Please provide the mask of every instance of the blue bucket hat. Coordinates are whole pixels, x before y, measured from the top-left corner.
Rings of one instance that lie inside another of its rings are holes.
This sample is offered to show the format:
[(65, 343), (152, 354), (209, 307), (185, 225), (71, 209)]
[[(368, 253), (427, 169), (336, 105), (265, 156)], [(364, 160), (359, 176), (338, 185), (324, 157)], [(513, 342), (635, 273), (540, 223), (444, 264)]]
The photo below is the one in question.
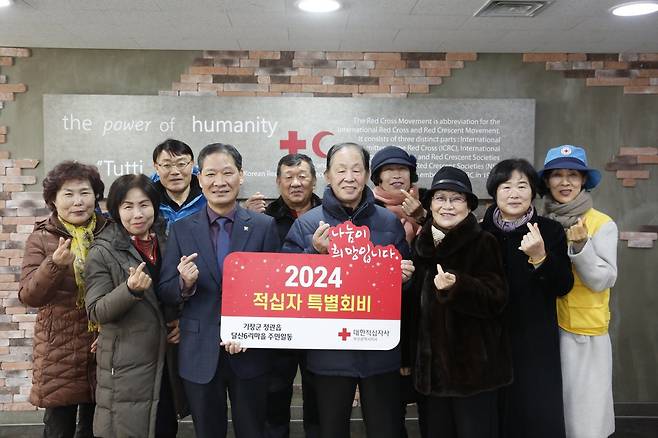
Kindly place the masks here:
[(586, 173), (587, 177), (583, 189), (590, 190), (597, 186), (601, 180), (601, 173), (597, 170), (588, 167), (586, 153), (584, 149), (580, 147), (571, 145), (562, 145), (550, 149), (547, 153), (544, 163), (544, 168), (538, 172), (540, 178), (543, 180), (546, 171), (556, 169), (571, 169), (580, 171)]

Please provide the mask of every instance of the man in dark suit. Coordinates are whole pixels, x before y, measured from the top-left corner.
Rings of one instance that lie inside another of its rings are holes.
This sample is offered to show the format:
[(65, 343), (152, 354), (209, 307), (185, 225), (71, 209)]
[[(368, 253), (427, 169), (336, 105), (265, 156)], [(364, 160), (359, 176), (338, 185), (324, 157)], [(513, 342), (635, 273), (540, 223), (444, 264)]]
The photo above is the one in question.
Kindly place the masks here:
[(243, 209), (236, 202), (240, 187), (244, 180), (241, 155), (234, 146), (217, 143), (204, 147), (198, 158), (200, 185), (208, 203), (206, 208), (173, 224), (163, 264), (158, 292), (162, 301), (171, 304), (184, 304), (180, 321), (179, 368), (189, 402), (197, 438), (225, 437), (227, 432), (227, 391), (231, 399), (232, 419), (237, 438), (263, 438), (266, 413), (266, 402), (270, 361), (269, 351), (254, 349), (247, 351), (235, 342), (220, 339), (221, 294), (223, 261), (227, 254), (234, 251), (277, 252), (280, 244), (274, 220), (270, 217)]

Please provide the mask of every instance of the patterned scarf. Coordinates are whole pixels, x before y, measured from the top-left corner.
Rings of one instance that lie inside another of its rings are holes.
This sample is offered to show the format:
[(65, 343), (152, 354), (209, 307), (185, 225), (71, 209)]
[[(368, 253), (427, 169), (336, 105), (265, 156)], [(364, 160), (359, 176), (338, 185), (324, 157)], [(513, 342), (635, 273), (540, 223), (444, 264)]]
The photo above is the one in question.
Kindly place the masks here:
[[(400, 220), (404, 228), (407, 242), (411, 242), (418, 232), (420, 225), (412, 218), (406, 214), (402, 208), (402, 202), (407, 198), (400, 192), (395, 193), (386, 191), (379, 186), (376, 186), (373, 191), (375, 198), (386, 206), (386, 208), (395, 214)], [(409, 191), (415, 199), (418, 199), (418, 190), (416, 186), (412, 185)]]
[(144, 256), (152, 266), (156, 266), (158, 261), (158, 243), (157, 238), (155, 233), (150, 233), (148, 238), (145, 240), (140, 239), (133, 235), (130, 236), (131, 242), (143, 258)]
[(513, 221), (507, 221), (503, 219), (500, 209), (496, 207), (493, 213), (493, 222), (501, 231), (506, 232), (510, 232), (521, 226), (525, 225), (532, 217), (534, 213), (534, 208), (532, 204), (531, 205), (527, 212), (521, 217)]
[(78, 289), (76, 300), (76, 308), (85, 308), (85, 297), (86, 293), (84, 272), (85, 262), (89, 248), (93, 242), (94, 236), (93, 232), (96, 226), (96, 217), (94, 213), (87, 225), (81, 226), (76, 226), (69, 223), (58, 216), (59, 220), (72, 237), (70, 249), (74, 256), (73, 266), (76, 284)]
[(573, 200), (563, 204), (555, 201), (549, 192), (545, 200), (544, 207), (545, 216), (561, 223), (565, 230), (577, 223), (578, 219), (584, 215), (589, 210), (593, 207), (593, 201), (589, 192), (583, 190)]

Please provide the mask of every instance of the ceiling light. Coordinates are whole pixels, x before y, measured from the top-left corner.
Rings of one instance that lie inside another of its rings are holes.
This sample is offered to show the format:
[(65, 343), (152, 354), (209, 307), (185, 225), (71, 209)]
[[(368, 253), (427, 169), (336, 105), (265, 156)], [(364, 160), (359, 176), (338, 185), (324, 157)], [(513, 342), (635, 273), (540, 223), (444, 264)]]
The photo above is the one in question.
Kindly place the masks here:
[(297, 7), (302, 10), (307, 12), (320, 13), (332, 12), (338, 10), (341, 6), (339, 2), (335, 0), (301, 0), (297, 2)]
[(10, 6), (12, 2), (11, 0), (0, 0), (0, 7), (3, 7)]
[(614, 6), (610, 10), (613, 15), (620, 16), (636, 16), (650, 14), (658, 11), (658, 3), (653, 1), (643, 1), (639, 2), (634, 2), (626, 3)]

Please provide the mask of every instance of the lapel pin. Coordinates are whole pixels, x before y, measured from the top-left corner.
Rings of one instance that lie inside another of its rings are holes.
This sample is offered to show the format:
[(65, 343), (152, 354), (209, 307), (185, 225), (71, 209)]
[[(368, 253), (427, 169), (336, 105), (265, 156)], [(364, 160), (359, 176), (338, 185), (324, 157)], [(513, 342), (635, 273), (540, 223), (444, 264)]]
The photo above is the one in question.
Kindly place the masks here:
[(244, 231), (248, 231), (249, 229), (249, 227), (247, 226), (242, 227), (244, 228)]

